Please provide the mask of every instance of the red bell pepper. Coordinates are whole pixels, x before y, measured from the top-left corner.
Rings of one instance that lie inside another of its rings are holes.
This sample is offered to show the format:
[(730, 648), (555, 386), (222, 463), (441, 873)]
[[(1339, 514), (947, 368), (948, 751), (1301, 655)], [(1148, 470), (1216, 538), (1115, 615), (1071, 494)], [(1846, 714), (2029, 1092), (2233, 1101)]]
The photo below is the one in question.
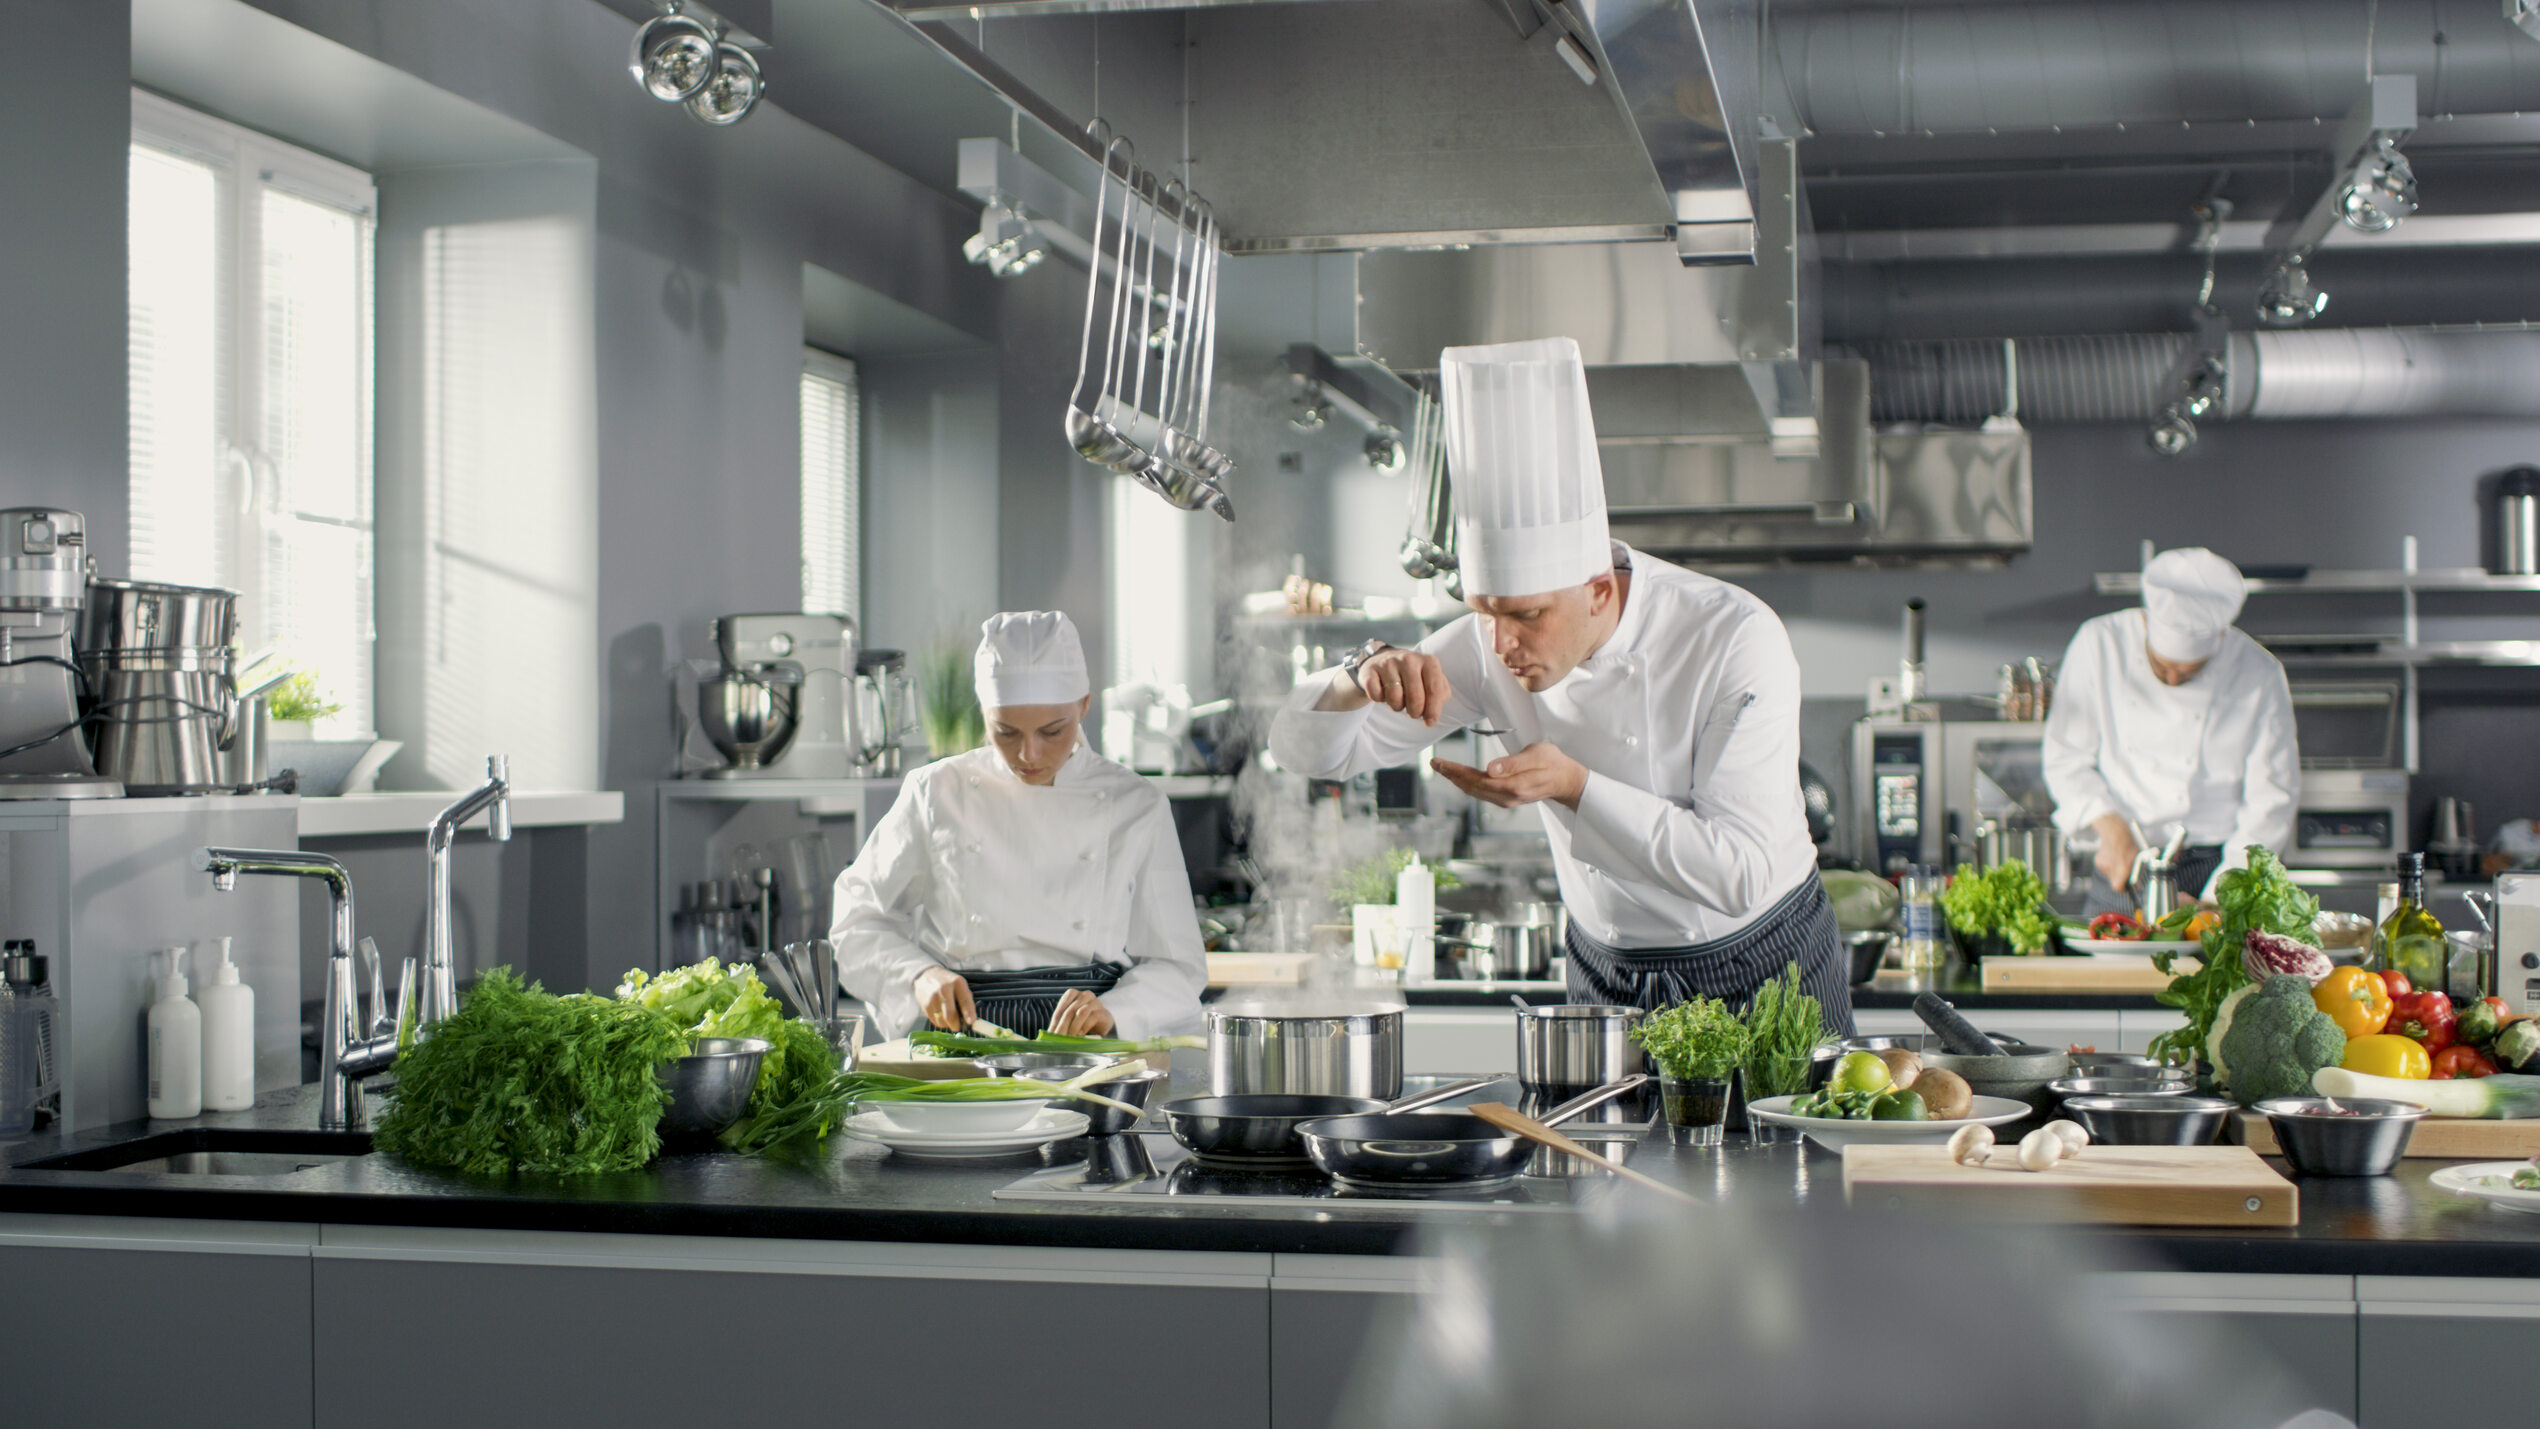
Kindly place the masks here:
[(2447, 993), (2428, 991), (2394, 999), (2394, 1008), (2388, 1029), (2417, 1041), (2430, 1053), (2438, 1053), (2455, 1043), (2457, 1018)]
[(2433, 1080), (2464, 1078), (2481, 1078), (2495, 1074), (2499, 1068), (2485, 1053), (2465, 1044), (2456, 1044), (2444, 1048), (2433, 1056), (2429, 1077)]
[(2149, 939), (2150, 929), (2133, 915), (2120, 912), (2098, 914), (2088, 925), (2088, 937), (2094, 940), (2119, 940), (2136, 941)]

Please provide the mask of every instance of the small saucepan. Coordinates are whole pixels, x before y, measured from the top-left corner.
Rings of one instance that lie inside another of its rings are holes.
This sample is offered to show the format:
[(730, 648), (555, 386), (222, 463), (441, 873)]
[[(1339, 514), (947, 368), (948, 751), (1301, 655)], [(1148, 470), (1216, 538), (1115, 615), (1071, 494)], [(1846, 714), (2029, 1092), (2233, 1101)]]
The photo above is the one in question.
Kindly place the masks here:
[(1487, 1077), (1462, 1080), (1390, 1103), (1371, 1098), (1298, 1094), (1251, 1094), (1181, 1098), (1163, 1103), (1157, 1113), (1173, 1137), (1197, 1156), (1209, 1162), (1272, 1166), (1303, 1166), (1309, 1158), (1297, 1134), (1300, 1124), (1318, 1119), (1412, 1111), (1488, 1085), (1502, 1078)]
[[(1309, 1121), (1297, 1130), (1312, 1163), (1342, 1186), (1354, 1189), (1395, 1191), (1488, 1190), (1511, 1183), (1526, 1166), (1535, 1143), (1467, 1112), (1354, 1114)], [(1651, 1079), (1645, 1072), (1618, 1079), (1559, 1106), (1540, 1120), (1556, 1126), (1598, 1105), (1631, 1092)]]

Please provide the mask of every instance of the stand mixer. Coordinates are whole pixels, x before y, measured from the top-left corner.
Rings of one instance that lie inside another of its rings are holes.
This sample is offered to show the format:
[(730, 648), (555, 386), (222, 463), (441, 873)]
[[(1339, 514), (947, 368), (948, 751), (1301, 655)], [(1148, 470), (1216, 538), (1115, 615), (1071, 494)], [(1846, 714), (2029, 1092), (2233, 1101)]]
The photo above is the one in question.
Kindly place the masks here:
[(0, 799), (112, 798), (123, 795), (121, 783), (98, 775), (81, 735), (81, 679), (72, 634), (85, 602), (90, 570), (82, 513), (46, 508), (0, 509)]
[(846, 616), (807, 613), (731, 614), (714, 620), (713, 631), (722, 666), (718, 675), (698, 682), (699, 717), (704, 734), (729, 763), (705, 773), (708, 778), (842, 779), (854, 776), (859, 753), (850, 685), (857, 658), (855, 623)]

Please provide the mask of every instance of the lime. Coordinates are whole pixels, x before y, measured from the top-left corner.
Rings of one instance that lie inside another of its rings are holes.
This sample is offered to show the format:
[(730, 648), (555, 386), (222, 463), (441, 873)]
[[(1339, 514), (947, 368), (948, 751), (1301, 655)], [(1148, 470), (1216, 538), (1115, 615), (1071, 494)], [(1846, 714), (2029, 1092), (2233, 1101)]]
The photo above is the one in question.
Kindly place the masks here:
[(1928, 1119), (1927, 1106), (1919, 1095), (1909, 1090), (1903, 1090), (1880, 1096), (1871, 1107), (1871, 1119), (1886, 1121), (1922, 1121)]
[(1827, 1083), (1827, 1090), (1837, 1093), (1853, 1092), (1876, 1093), (1888, 1089), (1892, 1079), (1889, 1067), (1876, 1053), (1865, 1051), (1855, 1051), (1844, 1055), (1837, 1063)]

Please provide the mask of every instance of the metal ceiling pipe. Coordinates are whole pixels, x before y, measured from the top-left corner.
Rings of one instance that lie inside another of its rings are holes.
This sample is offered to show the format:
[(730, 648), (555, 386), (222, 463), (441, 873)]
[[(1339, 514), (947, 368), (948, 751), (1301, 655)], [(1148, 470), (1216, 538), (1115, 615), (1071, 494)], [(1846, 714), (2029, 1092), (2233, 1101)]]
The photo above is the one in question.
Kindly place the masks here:
[(2540, 112), (2540, 48), (2505, 19), (2494, 0), (2379, 0), (2367, 65), (2367, 6), (2307, 0), (2141, 0), (2131, 3), (1919, 5), (1903, 8), (1817, 8), (1776, 13), (1771, 23), (1771, 48), (1801, 117), (1816, 134), (1899, 134), (2107, 128), (2124, 125), (2337, 119), (2352, 106), (2368, 72), (2418, 75), (2420, 111), (2429, 115)]

